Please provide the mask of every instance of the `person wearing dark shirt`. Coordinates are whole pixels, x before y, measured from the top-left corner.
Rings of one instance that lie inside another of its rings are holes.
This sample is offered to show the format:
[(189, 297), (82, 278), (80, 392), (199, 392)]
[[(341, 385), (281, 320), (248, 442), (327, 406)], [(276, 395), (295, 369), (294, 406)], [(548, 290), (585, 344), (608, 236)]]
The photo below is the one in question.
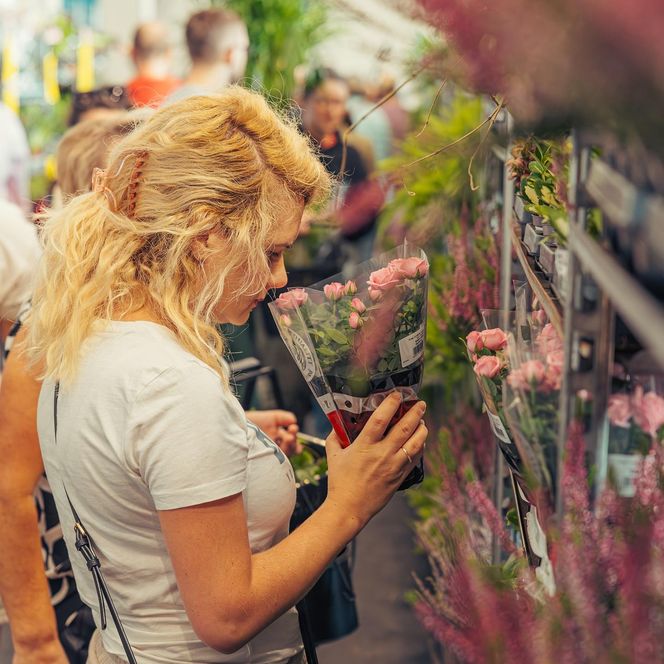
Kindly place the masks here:
[(340, 179), (341, 189), (334, 215), (339, 224), (342, 236), (353, 244), (358, 260), (367, 260), (372, 254), (376, 219), (384, 200), (384, 193), (379, 183), (370, 176), (357, 149), (351, 145), (346, 145), (346, 156), (342, 174), (343, 146), (341, 131), (347, 112), (346, 104), (349, 94), (347, 81), (329, 69), (317, 69), (307, 78), (302, 103), (302, 126), (319, 147), (320, 158), (329, 172)]

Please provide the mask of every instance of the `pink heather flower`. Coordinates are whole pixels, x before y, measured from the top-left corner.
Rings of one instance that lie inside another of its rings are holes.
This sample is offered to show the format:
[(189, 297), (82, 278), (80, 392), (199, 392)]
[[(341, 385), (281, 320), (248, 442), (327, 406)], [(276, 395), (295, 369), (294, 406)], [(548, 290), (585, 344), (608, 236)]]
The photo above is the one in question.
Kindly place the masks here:
[(609, 397), (608, 404), (607, 415), (611, 424), (618, 427), (629, 428), (632, 415), (632, 408), (629, 396), (625, 394), (614, 394)]
[(392, 260), (387, 267), (402, 278), (420, 278), (424, 276), (428, 273), (429, 267), (427, 260), (415, 257), (399, 259)]
[(484, 346), (480, 332), (476, 331), (472, 331), (467, 335), (466, 340), (466, 344), (468, 349), (470, 353), (474, 353), (483, 349)]
[(326, 298), (335, 301), (341, 299), (345, 293), (345, 286), (338, 282), (332, 282), (334, 283), (326, 284), (323, 289)]
[(502, 362), (497, 356), (481, 356), (478, 360), (473, 369), (477, 376), (481, 376), (489, 378), (494, 378), (500, 371), (502, 367)]
[(366, 307), (362, 300), (358, 298), (353, 298), (351, 302), (351, 307), (360, 314), (365, 312), (366, 311)]
[(288, 314), (282, 314), (279, 318), (280, 322), (286, 327), (291, 327), (292, 325), (292, 320)]
[(281, 294), (277, 300), (278, 308), (287, 309), (296, 309), (308, 300), (308, 294), (303, 288), (296, 288)]
[(344, 291), (346, 295), (353, 295), (357, 293), (357, 286), (355, 282), (351, 280), (347, 281), (344, 287)]
[(352, 311), (349, 317), (349, 324), (351, 328), (356, 329), (363, 325), (363, 321), (360, 315), (357, 311)]
[(507, 336), (503, 330), (499, 328), (494, 328), (492, 329), (484, 330), (480, 332), (481, 337), (484, 347), (493, 351), (497, 351), (505, 348), (507, 344)]
[(401, 282), (401, 276), (389, 267), (382, 268), (371, 273), (368, 283), (371, 297), (371, 291), (384, 292), (393, 288)]
[(637, 386), (632, 400), (633, 406), (633, 416), (636, 424), (653, 438), (657, 438), (657, 432), (664, 424), (664, 399), (655, 393), (651, 392), (644, 394), (642, 386)]

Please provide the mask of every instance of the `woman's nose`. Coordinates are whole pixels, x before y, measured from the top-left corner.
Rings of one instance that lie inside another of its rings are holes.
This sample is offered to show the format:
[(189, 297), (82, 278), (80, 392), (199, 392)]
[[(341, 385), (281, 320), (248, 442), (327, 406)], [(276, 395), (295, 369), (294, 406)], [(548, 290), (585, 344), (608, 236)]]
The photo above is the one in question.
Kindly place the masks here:
[(283, 256), (282, 256), (277, 264), (273, 269), (271, 273), (270, 282), (269, 288), (283, 288), (287, 283), (287, 275), (285, 267), (285, 262)]

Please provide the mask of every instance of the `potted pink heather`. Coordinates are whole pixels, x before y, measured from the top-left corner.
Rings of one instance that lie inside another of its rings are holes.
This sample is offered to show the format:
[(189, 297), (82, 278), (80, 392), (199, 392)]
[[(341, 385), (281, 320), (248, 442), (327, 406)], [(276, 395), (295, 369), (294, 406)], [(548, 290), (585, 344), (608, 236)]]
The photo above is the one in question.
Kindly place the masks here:
[[(412, 245), (403, 246), (304, 289), (290, 289), (269, 305), (282, 337), (317, 400), (343, 444), (348, 445), (357, 437), (371, 414), (388, 394), (396, 390), (402, 394), (403, 405), (395, 417), (395, 423), (416, 401), (423, 377), (429, 265), (424, 251)], [(423, 480), (422, 466), (413, 471), (402, 487), (406, 488)]]

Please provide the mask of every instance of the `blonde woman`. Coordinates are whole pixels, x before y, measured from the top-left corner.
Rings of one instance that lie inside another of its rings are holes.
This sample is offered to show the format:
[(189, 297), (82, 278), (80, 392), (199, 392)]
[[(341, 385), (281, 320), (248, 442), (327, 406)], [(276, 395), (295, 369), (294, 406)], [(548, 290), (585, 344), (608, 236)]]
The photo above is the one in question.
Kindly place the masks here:
[[(231, 391), (220, 359), (224, 345), (215, 325), (224, 321), (241, 325), (270, 289), (286, 285), (283, 254), (296, 238), (304, 207), (325, 193), (329, 183), (324, 170), (297, 129), (279, 119), (260, 96), (235, 87), (217, 95), (191, 98), (162, 109), (117, 145), (96, 191), (78, 197), (46, 222), (43, 273), (36, 292), (30, 332), (34, 359), (46, 366), (37, 419), (42, 454), (70, 551), (75, 551), (71, 503), (90, 533), (127, 638), (140, 664), (193, 662), (274, 663), (305, 662), (294, 605), (344, 546), (383, 507), (421, 455), (427, 432), (421, 421), (425, 405), (415, 406), (387, 436), (384, 430), (398, 407), (398, 397), (387, 398), (353, 446), (343, 451), (334, 435), (327, 440), (330, 474), (327, 502), (304, 524), (289, 536), (288, 525), (295, 498), (292, 468), (277, 446), (248, 421)], [(110, 619), (108, 628), (93, 638), (89, 662), (123, 662), (124, 649)], [(81, 596), (93, 607), (98, 628), (101, 619), (95, 585), (83, 559), (71, 556)]]

